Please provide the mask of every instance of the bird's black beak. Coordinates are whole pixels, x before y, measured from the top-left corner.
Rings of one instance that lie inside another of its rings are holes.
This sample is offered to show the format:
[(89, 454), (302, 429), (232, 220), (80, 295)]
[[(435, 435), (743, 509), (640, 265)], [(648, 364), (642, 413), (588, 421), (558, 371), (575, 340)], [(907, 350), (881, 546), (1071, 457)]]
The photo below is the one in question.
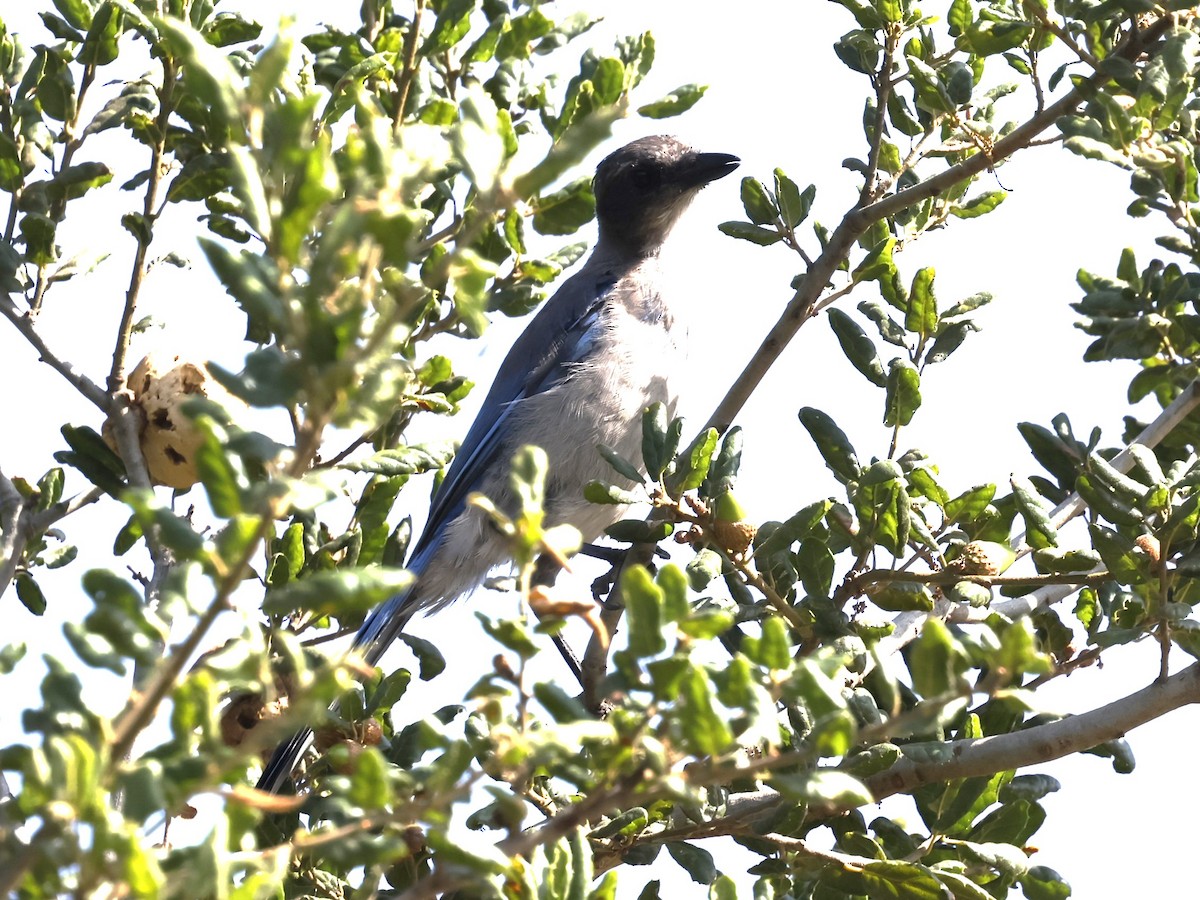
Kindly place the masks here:
[(685, 162), (681, 174), (681, 180), (687, 187), (701, 187), (726, 176), (735, 170), (740, 163), (740, 159), (733, 155), (721, 153), (697, 153)]

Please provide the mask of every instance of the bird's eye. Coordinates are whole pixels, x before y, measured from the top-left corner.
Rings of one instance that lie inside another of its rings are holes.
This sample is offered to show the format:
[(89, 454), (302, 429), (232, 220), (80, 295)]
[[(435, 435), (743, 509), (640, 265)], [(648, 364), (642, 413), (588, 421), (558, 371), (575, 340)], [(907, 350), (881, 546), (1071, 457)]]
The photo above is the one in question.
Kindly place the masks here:
[(660, 181), (659, 173), (656, 168), (635, 163), (630, 168), (630, 177), (635, 187), (643, 191), (651, 190), (657, 187)]

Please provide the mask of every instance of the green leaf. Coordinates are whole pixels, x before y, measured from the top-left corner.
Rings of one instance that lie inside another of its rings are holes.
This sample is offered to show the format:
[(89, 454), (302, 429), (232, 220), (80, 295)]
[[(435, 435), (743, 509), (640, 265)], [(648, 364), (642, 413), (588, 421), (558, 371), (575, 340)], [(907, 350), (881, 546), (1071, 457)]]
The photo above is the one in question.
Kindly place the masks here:
[(1035, 548), (1057, 545), (1057, 532), (1049, 516), (1049, 511), (1033, 483), (1025, 478), (1013, 475), (1010, 479), (1018, 509), (1026, 525), (1028, 543)]
[(540, 648), (526, 622), (518, 619), (504, 619), (494, 620), (478, 611), (476, 615), (487, 634), (507, 649), (515, 653), (523, 660), (528, 660), (536, 656)]
[(12, 673), (16, 666), (26, 655), (28, 648), (26, 644), (22, 643), (10, 644), (0, 646), (0, 675), (7, 675)]
[(718, 874), (712, 855), (707, 851), (693, 844), (684, 842), (670, 841), (665, 845), (668, 852), (674, 861), (685, 870), (694, 882), (707, 885), (712, 884)]
[(795, 183), (780, 169), (776, 168), (773, 173), (776, 199), (782, 219), (787, 227), (794, 229), (807, 218), (816, 194), (816, 185), (810, 185), (801, 193)]
[(804, 406), (799, 413), (799, 419), (816, 445), (826, 464), (842, 483), (858, 478), (861, 467), (853, 448), (845, 434), (826, 413), (814, 408)]
[(1143, 583), (1146, 579), (1145, 567), (1135, 554), (1135, 543), (1119, 532), (1093, 522), (1088, 527), (1093, 547), (1103, 561), (1106, 568), (1116, 581), (1131, 585)]
[(589, 834), (591, 838), (600, 840), (617, 837), (630, 837), (635, 836), (649, 823), (649, 814), (645, 808), (639, 807), (634, 807), (615, 816), (593, 829)]
[[(449, 464), (454, 456), (450, 446), (409, 445), (381, 451), (363, 459), (346, 462), (340, 467), (350, 471), (371, 473), (384, 477), (402, 478), (406, 476), (439, 470)], [(386, 509), (381, 510), (385, 517), (391, 507), (389, 503)]]
[(863, 778), (884, 771), (900, 760), (902, 754), (900, 749), (897, 745), (885, 742), (871, 746), (862, 751), (853, 753), (845, 757), (839, 769), (859, 778)]
[(64, 425), (60, 430), (71, 449), (70, 453), (54, 453), (55, 459), (73, 466), (83, 473), (90, 481), (113, 495), (119, 494), (124, 488), (125, 467), (119, 456), (111, 450), (100, 435), (93, 428)]
[(697, 103), (707, 90), (707, 85), (688, 84), (679, 87), (664, 97), (649, 104), (639, 107), (638, 114), (648, 118), (659, 119), (676, 116), (685, 112)]
[(903, 473), (899, 465), (889, 459), (875, 462), (863, 472), (856, 489), (852, 491), (852, 498), (860, 523), (860, 538), (872, 541), (898, 557), (909, 540), (911, 524), (910, 501)]
[(710, 468), (708, 477), (701, 491), (702, 495), (708, 497), (718, 497), (732, 490), (741, 464), (743, 438), (741, 427), (735, 426), (727, 431), (722, 439), (720, 448)]
[(743, 640), (743, 651), (749, 659), (768, 669), (776, 671), (788, 671), (792, 665), (792, 651), (786, 625), (777, 616), (770, 616), (762, 620), (762, 632), (759, 638), (748, 636)]
[(704, 481), (707, 476), (718, 444), (719, 434), (714, 428), (709, 428), (697, 436), (693, 441), (676, 459), (676, 468), (668, 480), (668, 486), (672, 493), (683, 493), (698, 488)]
[(1090, 572), (1100, 567), (1101, 561), (1099, 556), (1091, 551), (1082, 549), (1068, 550), (1061, 550), (1053, 548), (1044, 548), (1033, 551), (1033, 560), (1038, 571), (1044, 573), (1065, 573)]
[(784, 523), (771, 523), (775, 527), (769, 528), (765, 525), (759, 531), (756, 541), (756, 556), (763, 560), (768, 560), (775, 554), (788, 548), (792, 544), (807, 539), (818, 527), (822, 520), (832, 507), (832, 502), (828, 500), (821, 500), (808, 505), (790, 517)]
[(831, 769), (818, 769), (795, 774), (773, 775), (768, 782), (788, 799), (811, 805), (828, 805), (833, 808), (852, 809), (873, 803), (873, 797), (861, 781), (847, 773)]
[(257, 39), (262, 31), (262, 26), (255, 22), (246, 19), (237, 13), (227, 12), (218, 14), (204, 24), (201, 30), (208, 42), (217, 47), (225, 47), (240, 43), (245, 43)]
[(1138, 508), (1127, 503), (1108, 488), (1096, 474), (1081, 473), (1076, 479), (1075, 487), (1076, 491), (1094, 513), (1117, 525), (1138, 525), (1146, 518)]
[(692, 590), (698, 592), (704, 591), (707, 586), (715, 579), (720, 577), (723, 564), (720, 554), (710, 549), (702, 549), (687, 563), (685, 568)]
[(557, 191), (534, 198), (531, 202), (533, 212), (532, 225), (538, 233), (546, 235), (560, 235), (571, 234), (592, 220), (596, 211), (591, 178), (580, 178)]
[(673, 533), (673, 524), (667, 521), (649, 522), (644, 519), (633, 518), (617, 521), (605, 529), (605, 533), (618, 542), (635, 544), (639, 543), (654, 544), (666, 539)]
[(717, 755), (728, 751), (733, 741), (733, 735), (726, 721), (714, 708), (711, 688), (704, 671), (697, 667), (689, 665), (680, 685), (679, 710), (679, 719), (689, 751), (701, 755)]
[[(679, 423), (678, 429), (669, 428), (666, 407), (659, 401), (647, 407), (642, 416), (642, 455), (648, 474), (652, 480), (658, 481), (673, 458), (682, 432), (682, 420), (674, 420)], [(675, 432), (674, 442), (670, 437)]]
[(1018, 431), (1029, 447), (1035, 459), (1063, 485), (1073, 485), (1082, 457), (1075, 448), (1066, 444), (1062, 438), (1044, 427), (1031, 422), (1022, 422), (1017, 425)]
[(734, 238), (747, 241), (762, 246), (769, 246), (782, 240), (782, 236), (778, 230), (765, 228), (751, 223), (732, 221), (727, 221), (718, 225), (718, 229), (723, 233)]
[(886, 389), (884, 424), (890, 427), (907, 425), (921, 404), (920, 385), (920, 377), (916, 368), (904, 358), (896, 358), (891, 362), (887, 378)]
[(977, 23), (973, 23), (966, 33), (967, 43), (973, 52), (981, 56), (997, 55), (1013, 49), (1023, 44), (1033, 30), (1031, 25), (1025, 22), (1008, 20), (997, 21), (982, 19)]
[(737, 900), (737, 891), (736, 884), (733, 879), (726, 875), (720, 873), (711, 884), (707, 900)]
[(71, 26), (85, 32), (90, 26), (97, 4), (88, 0), (54, 0), (54, 6)]
[(893, 258), (893, 254), (896, 243), (895, 238), (888, 237), (873, 248), (852, 272), (852, 279), (855, 283), (874, 280), (882, 282), (889, 281), (896, 272), (896, 268)]
[(662, 630), (663, 593), (643, 566), (633, 566), (624, 571), (621, 581), (622, 596), (625, 603), (628, 622), (629, 649), (636, 657), (647, 657), (656, 655), (666, 650), (666, 642)]
[(857, 307), (861, 313), (876, 325), (882, 339), (888, 343), (907, 349), (906, 332), (888, 313), (885, 307), (877, 301), (862, 301)]
[(877, 860), (842, 870), (827, 869), (822, 881), (840, 891), (850, 894), (901, 900), (944, 900), (948, 891), (938, 877), (940, 873), (918, 863), (895, 860)]
[(242, 95), (242, 80), (225, 54), (205, 41), (201, 35), (182, 23), (169, 18), (159, 19), (159, 27), (177, 54), (186, 64), (183, 68), (185, 85), (198, 99), (205, 104), (217, 123), (231, 129), (240, 119)]
[(953, 38), (968, 31), (974, 22), (974, 13), (970, 0), (953, 0), (947, 16), (948, 31)]
[(997, 798), (1003, 803), (1008, 803), (1016, 800), (1037, 801), (1054, 792), (1060, 790), (1062, 784), (1053, 776), (1042, 774), (1023, 774), (1016, 776), (1001, 788)]
[(994, 190), (975, 196), (965, 203), (953, 205), (950, 210), (951, 214), (957, 218), (968, 219), (982, 216), (996, 209), (1007, 198), (1007, 192), (1003, 190)]
[(108, 65), (118, 57), (118, 41), (123, 29), (123, 12), (112, 3), (103, 3), (94, 14), (83, 45), (80, 50), (78, 58), (83, 63), (98, 66)]
[(470, 27), (470, 17), (476, 5), (475, 0), (447, 0), (441, 7), (433, 27), (421, 51), (423, 57), (431, 57), (453, 47), (467, 35)]
[(961, 346), (967, 334), (980, 330), (972, 321), (961, 321), (944, 324), (927, 353), (925, 359), (926, 364), (934, 364), (942, 362)]
[(846, 313), (835, 307), (828, 309), (828, 319), (845, 355), (859, 372), (876, 386), (883, 387), (887, 385), (887, 375), (873, 343), (864, 330)]
[(644, 495), (598, 481), (591, 481), (585, 485), (583, 494), (585, 499), (590, 503), (602, 505), (626, 505), (635, 503), (644, 498)]
[(926, 585), (913, 582), (884, 582), (868, 592), (868, 597), (876, 606), (887, 611), (932, 611), (934, 604), (933, 595)]
[(27, 572), (21, 572), (16, 576), (15, 583), (18, 599), (27, 610), (35, 616), (42, 616), (47, 608), (47, 602), (44, 594), (34, 578)]
[(931, 616), (925, 621), (920, 635), (912, 644), (908, 664), (913, 681), (913, 687), (922, 697), (928, 699), (961, 690), (967, 685), (963, 676), (969, 666), (969, 659), (963, 647), (941, 620)]
[(77, 30), (73, 28), (63, 19), (51, 13), (42, 12), (38, 14), (45, 28), (57, 39), (81, 44), (85, 37)]
[(899, 0), (873, 0), (873, 4), (885, 23), (895, 24), (902, 22), (904, 15), (904, 4)]
[(364, 613), (390, 597), (411, 587), (415, 577), (407, 571), (375, 567), (370, 569), (327, 571), (313, 573), (304, 578), (290, 582), (279, 589), (269, 593), (263, 603), (263, 611), (270, 615), (289, 614), (296, 610), (304, 610), (319, 616), (336, 616), (344, 618), (357, 613)]
[(47, 265), (58, 259), (58, 250), (55, 243), (57, 224), (51, 217), (31, 212), (22, 216), (20, 223), (20, 237), (25, 246), (25, 259), (37, 265)]
[(993, 298), (989, 292), (978, 292), (955, 304), (939, 317), (943, 323), (950, 319), (956, 318), (990, 303)]
[(973, 70), (966, 63), (959, 60), (951, 60), (941, 67), (937, 75), (944, 86), (946, 94), (954, 105), (961, 107), (970, 103), (974, 87), (974, 77)]
[(557, 723), (566, 723), (580, 721), (589, 721), (594, 718), (579, 700), (569, 694), (556, 684), (548, 682), (538, 682), (533, 685), (533, 695)]
[(933, 287), (935, 274), (934, 269), (927, 267), (918, 271), (913, 279), (905, 321), (905, 329), (920, 336), (923, 341), (935, 333), (938, 323), (937, 307)]
[(223, 442), (216, 433), (214, 423), (206, 417), (201, 417), (192, 423), (204, 438), (195, 451), (194, 462), (214, 513), (221, 518), (231, 518), (243, 510), (237, 475), (229, 458)]
[(604, 444), (598, 444), (598, 452), (614, 470), (626, 478), (636, 483), (642, 483), (642, 476), (635, 465), (621, 456), (612, 448)]
[(406, 644), (417, 658), (419, 665), (419, 678), (424, 681), (428, 681), (438, 676), (444, 671), (446, 664), (444, 657), (436, 645), (431, 642), (407, 633), (401, 633), (397, 639)]
[(664, 620), (675, 624), (688, 616), (690, 609), (687, 599), (688, 581), (683, 569), (673, 563), (669, 563), (659, 571), (655, 580), (662, 592), (663, 602), (662, 609)]
[(1071, 886), (1055, 871), (1045, 866), (1033, 866), (1019, 880), (1024, 894), (1027, 900), (1064, 900), (1072, 895)]
[(797, 559), (801, 582), (807, 594), (814, 597), (826, 597), (830, 595), (835, 567), (835, 557), (825, 542), (812, 538), (804, 540), (801, 544)]
[(741, 180), (740, 195), (747, 216), (754, 225), (762, 225), (775, 222), (780, 216), (774, 200), (760, 181), (751, 177), (745, 177)]
[(1064, 142), (1064, 147), (1070, 151), (1086, 158), (1108, 162), (1122, 168), (1128, 169), (1132, 167), (1131, 161), (1124, 153), (1101, 141), (1082, 136), (1070, 136)]

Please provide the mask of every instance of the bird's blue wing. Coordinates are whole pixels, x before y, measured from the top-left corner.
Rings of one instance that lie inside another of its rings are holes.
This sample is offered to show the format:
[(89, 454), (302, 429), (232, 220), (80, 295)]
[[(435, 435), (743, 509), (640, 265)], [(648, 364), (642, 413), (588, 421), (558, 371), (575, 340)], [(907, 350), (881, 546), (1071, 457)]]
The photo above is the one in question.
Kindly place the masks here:
[(568, 280), (539, 313), (516, 341), (498, 371), (495, 380), (432, 503), (426, 526), (414, 550), (415, 558), (427, 547), (436, 546), (442, 529), (464, 509), (467, 496), (477, 488), (483, 476), (491, 470), (504, 446), (507, 435), (506, 421), (521, 401), (553, 386), (579, 357), (585, 337), (618, 281), (608, 270), (600, 273), (582, 271)]
[[(568, 280), (525, 329), (500, 366), (497, 376), (431, 505), (429, 518), (406, 566), (419, 579), (437, 551), (444, 528), (465, 508), (466, 499), (498, 462), (506, 466), (508, 460), (498, 460), (498, 455), (512, 450), (508, 447), (506, 423), (519, 402), (549, 388), (568, 373), (570, 367), (586, 349), (587, 336), (618, 280), (608, 272), (590, 273), (585, 270)], [(410, 589), (394, 596), (371, 612), (357, 634), (353, 646), (369, 664), (375, 665), (415, 611), (410, 602), (414, 597)]]

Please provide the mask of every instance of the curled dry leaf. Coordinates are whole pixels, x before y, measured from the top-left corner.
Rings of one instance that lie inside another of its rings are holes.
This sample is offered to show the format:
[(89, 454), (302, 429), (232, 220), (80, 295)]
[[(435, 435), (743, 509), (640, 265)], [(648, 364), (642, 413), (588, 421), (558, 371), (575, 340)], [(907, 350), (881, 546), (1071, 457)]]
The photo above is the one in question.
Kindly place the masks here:
[(528, 599), (531, 610), (540, 618), (577, 616), (583, 619), (591, 628), (603, 647), (607, 649), (610, 639), (608, 630), (601, 618), (596, 603), (592, 601), (580, 601), (553, 597), (544, 587), (536, 586), (530, 590)]

